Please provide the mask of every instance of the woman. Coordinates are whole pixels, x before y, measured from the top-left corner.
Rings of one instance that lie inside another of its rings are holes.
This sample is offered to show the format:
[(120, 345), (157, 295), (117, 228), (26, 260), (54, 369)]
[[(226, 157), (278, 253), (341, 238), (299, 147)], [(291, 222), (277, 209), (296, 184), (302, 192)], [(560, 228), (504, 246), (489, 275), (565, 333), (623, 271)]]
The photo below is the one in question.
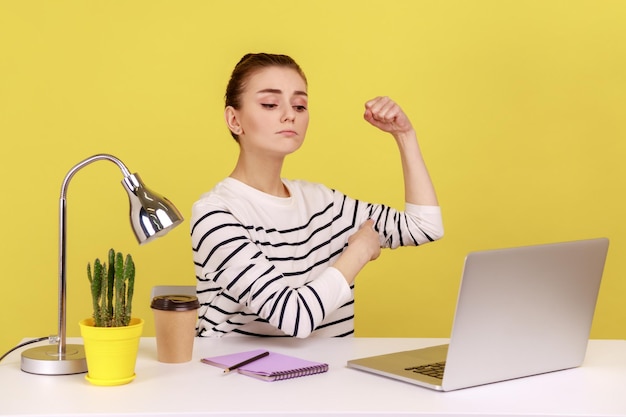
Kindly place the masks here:
[(372, 125), (392, 135), (399, 148), (403, 169), (406, 207), (404, 213), (383, 205), (360, 202), (320, 184), (281, 178), (284, 158), (302, 146), (309, 121), (306, 77), (298, 65), (289, 56), (260, 53), (245, 55), (234, 69), (226, 91), (225, 121), (240, 150), (238, 160), (231, 174), (198, 200), (192, 208), (191, 234), (200, 306), (198, 336), (218, 336), (240, 334), (264, 336), (346, 336), (354, 333), (353, 285), (356, 275), (368, 262), (377, 258), (381, 249), (420, 245), (440, 238), (443, 234), (440, 209), (410, 121), (397, 104), (384, 96), (366, 102), (364, 119)]

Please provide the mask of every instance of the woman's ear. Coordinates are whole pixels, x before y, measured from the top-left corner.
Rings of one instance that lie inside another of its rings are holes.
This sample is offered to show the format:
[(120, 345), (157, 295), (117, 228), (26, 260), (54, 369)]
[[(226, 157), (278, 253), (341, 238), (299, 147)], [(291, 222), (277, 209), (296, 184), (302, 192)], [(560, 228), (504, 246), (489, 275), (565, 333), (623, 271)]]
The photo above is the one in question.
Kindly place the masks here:
[(230, 131), (235, 135), (240, 135), (243, 131), (243, 130), (239, 121), (238, 114), (237, 110), (230, 106), (226, 106), (224, 113), (226, 123)]

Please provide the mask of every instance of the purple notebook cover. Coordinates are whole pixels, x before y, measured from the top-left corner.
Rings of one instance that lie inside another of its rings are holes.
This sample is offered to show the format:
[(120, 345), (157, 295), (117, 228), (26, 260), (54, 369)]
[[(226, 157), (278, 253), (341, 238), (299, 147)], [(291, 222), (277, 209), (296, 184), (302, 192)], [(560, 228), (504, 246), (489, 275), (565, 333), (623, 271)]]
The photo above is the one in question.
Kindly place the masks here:
[[(328, 365), (324, 363), (313, 361), (303, 359), (270, 351), (269, 355), (236, 369), (239, 373), (267, 380), (272, 380), (285, 379), (314, 374), (324, 372), (328, 370)], [(219, 356), (204, 358), (202, 362), (225, 369), (251, 358), (266, 351), (262, 349), (255, 350)]]

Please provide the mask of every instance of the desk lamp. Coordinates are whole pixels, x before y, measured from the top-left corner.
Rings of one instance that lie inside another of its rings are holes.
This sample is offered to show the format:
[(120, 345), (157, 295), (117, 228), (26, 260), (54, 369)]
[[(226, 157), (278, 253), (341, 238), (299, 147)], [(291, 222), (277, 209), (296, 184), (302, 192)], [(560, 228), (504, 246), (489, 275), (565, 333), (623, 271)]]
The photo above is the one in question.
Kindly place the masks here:
[(60, 199), (59, 232), (59, 244), (58, 335), (51, 337), (51, 345), (38, 347), (26, 350), (22, 353), (21, 368), (24, 372), (43, 375), (64, 375), (88, 372), (83, 345), (66, 344), (66, 213), (67, 209), (66, 198), (68, 185), (75, 173), (84, 167), (98, 160), (108, 160), (118, 165), (124, 176), (122, 183), (129, 197), (131, 226), (140, 245), (163, 235), (183, 221), (181, 214), (171, 202), (164, 197), (152, 191), (145, 186), (137, 173), (132, 174), (122, 162), (114, 156), (106, 154), (97, 154), (86, 159), (74, 166), (66, 175), (62, 184)]

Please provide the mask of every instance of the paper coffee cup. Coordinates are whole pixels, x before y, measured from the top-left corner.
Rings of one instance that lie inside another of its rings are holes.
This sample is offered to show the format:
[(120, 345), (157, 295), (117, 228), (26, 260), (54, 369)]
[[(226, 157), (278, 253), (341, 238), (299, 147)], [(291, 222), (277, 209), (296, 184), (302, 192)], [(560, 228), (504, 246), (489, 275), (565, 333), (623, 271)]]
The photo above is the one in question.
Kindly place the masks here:
[(181, 363), (190, 361), (192, 359), (193, 347), (197, 317), (197, 311), (199, 304), (197, 297), (186, 295), (161, 295), (153, 298), (151, 305), (154, 314), (157, 348), (157, 357), (158, 361), (168, 363)]

